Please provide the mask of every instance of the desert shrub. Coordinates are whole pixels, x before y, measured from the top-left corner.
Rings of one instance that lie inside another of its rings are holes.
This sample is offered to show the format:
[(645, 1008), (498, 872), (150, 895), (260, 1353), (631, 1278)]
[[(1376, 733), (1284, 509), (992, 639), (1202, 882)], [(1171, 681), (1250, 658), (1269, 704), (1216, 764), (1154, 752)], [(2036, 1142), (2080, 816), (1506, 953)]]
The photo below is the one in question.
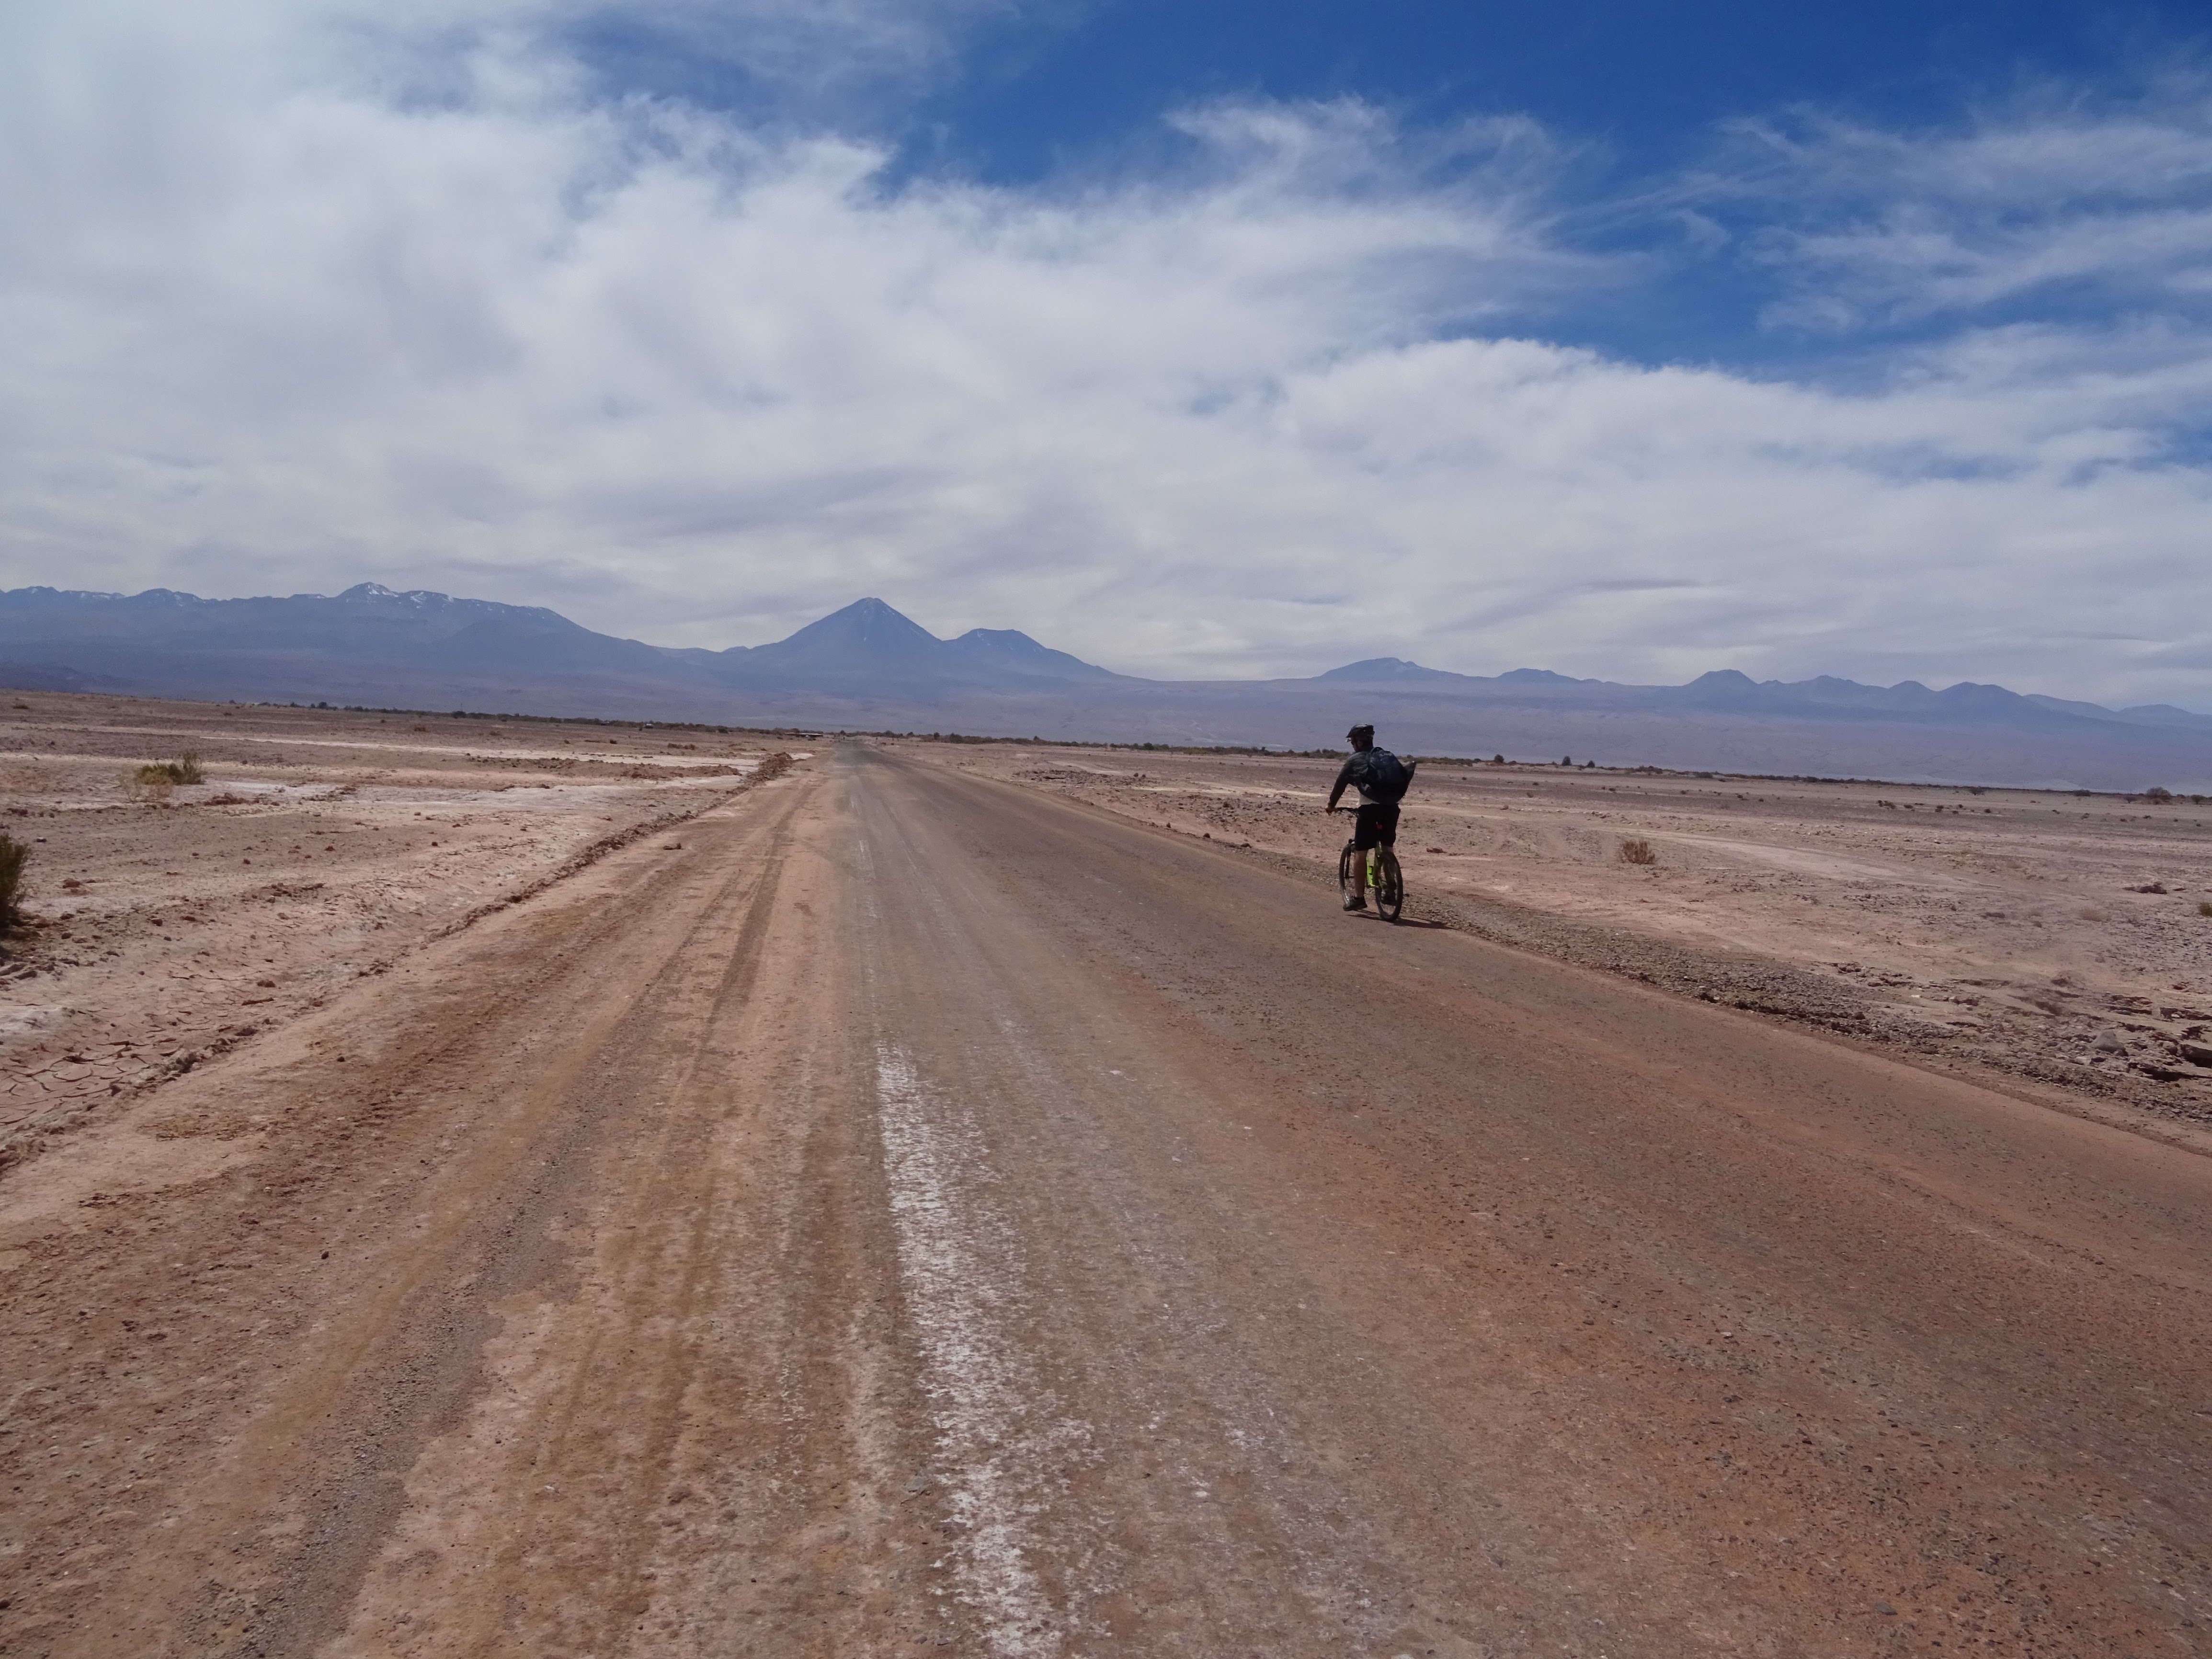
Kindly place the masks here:
[(2146, 801), (2163, 804), (2171, 801), (2173, 798), (2170, 791), (2164, 787), (2155, 786), (2144, 792), (2143, 798)]
[(0, 926), (11, 925), (20, 919), (19, 905), (24, 871), (31, 854), (31, 845), (0, 833)]
[(1657, 854), (1647, 841), (1640, 838), (1624, 839), (1620, 844), (1619, 854), (1622, 860), (1633, 866), (1655, 866), (1658, 861)]
[(2201, 901), (2198, 906), (2198, 914), (2203, 916), (2212, 917), (2212, 901)]
[(160, 789), (165, 786), (197, 785), (204, 782), (204, 771), (197, 751), (185, 750), (176, 760), (151, 763), (140, 766), (135, 776), (140, 784)]

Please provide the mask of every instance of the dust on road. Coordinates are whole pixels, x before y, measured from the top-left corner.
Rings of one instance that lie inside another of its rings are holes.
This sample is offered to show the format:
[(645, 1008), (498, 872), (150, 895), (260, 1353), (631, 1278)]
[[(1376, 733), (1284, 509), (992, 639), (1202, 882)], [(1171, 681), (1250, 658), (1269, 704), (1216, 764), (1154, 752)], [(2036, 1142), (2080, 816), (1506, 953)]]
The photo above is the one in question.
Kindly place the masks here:
[(692, 821), (677, 848), (648, 840), (340, 995), (276, 1038), (217, 1060), (0, 1181), (0, 1299), (7, 1393), (0, 1651), (9, 1654), (960, 1653), (2177, 1653), (2209, 1645), (2212, 1163), (2184, 1151), (1453, 933), (1351, 921), (1310, 886), (1191, 841), (853, 744)]

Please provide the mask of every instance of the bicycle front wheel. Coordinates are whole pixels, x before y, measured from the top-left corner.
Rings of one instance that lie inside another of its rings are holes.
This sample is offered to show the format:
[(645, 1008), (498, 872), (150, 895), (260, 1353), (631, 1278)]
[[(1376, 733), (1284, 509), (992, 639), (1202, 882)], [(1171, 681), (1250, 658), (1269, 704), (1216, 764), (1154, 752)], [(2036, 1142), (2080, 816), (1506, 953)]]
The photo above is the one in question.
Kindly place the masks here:
[(1355, 860), (1364, 857), (1350, 840), (1346, 842), (1341, 854), (1340, 862), (1340, 884), (1341, 892), (1348, 897), (1353, 890), (1353, 877), (1355, 871)]
[(1378, 915), (1387, 921), (1396, 922), (1401, 911), (1404, 896), (1401, 869), (1393, 850), (1386, 846), (1377, 849), (1374, 900)]

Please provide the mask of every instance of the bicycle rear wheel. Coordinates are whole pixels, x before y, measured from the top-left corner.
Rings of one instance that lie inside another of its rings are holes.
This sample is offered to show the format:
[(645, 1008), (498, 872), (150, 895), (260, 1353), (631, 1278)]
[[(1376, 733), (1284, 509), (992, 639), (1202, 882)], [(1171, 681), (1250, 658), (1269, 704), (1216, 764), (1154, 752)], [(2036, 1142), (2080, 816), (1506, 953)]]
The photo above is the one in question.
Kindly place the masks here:
[(1378, 915), (1387, 921), (1396, 922), (1401, 911), (1404, 896), (1401, 869), (1393, 850), (1387, 846), (1376, 848), (1374, 900)]

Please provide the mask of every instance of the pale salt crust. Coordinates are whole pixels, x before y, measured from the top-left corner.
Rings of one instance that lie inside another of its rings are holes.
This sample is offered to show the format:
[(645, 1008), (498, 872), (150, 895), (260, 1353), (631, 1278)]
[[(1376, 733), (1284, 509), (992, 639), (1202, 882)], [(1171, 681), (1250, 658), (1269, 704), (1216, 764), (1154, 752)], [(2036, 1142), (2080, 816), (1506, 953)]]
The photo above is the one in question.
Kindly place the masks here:
[[(252, 763), (252, 748), (314, 748), (422, 755), (447, 760), (457, 755), (467, 759), (611, 759), (630, 763), (702, 767), (714, 765), (749, 771), (759, 766), (757, 757), (701, 753), (696, 750), (650, 753), (619, 748), (618, 744), (584, 738), (556, 748), (528, 749), (502, 746), (494, 750), (447, 744), (418, 744), (362, 738), (319, 738), (288, 734), (250, 736), (243, 739), (249, 751), (235, 758), (235, 763)], [(167, 728), (88, 725), (82, 731), (106, 736), (155, 735), (167, 743), (177, 735)], [(44, 751), (8, 751), (15, 758), (54, 758)], [(793, 754), (794, 760), (811, 758), (811, 754)], [(234, 734), (222, 734), (226, 741), (238, 741)], [(601, 747), (613, 751), (601, 756)]]
[(1052, 1421), (1048, 1396), (1009, 1341), (1007, 1326), (1026, 1302), (1014, 1231), (988, 1200), (996, 1179), (973, 1115), (926, 1091), (910, 1060), (893, 1046), (878, 1046), (879, 1116), (903, 1291), (924, 1364), (940, 1467), (958, 1537), (952, 1559), (962, 1601), (977, 1615), (990, 1653), (1012, 1659), (1059, 1653), (1062, 1644), (1049, 1599), (1030, 1565), (1029, 1522), (1042, 1506), (1040, 1487), (1085, 1436), (1080, 1425)]

